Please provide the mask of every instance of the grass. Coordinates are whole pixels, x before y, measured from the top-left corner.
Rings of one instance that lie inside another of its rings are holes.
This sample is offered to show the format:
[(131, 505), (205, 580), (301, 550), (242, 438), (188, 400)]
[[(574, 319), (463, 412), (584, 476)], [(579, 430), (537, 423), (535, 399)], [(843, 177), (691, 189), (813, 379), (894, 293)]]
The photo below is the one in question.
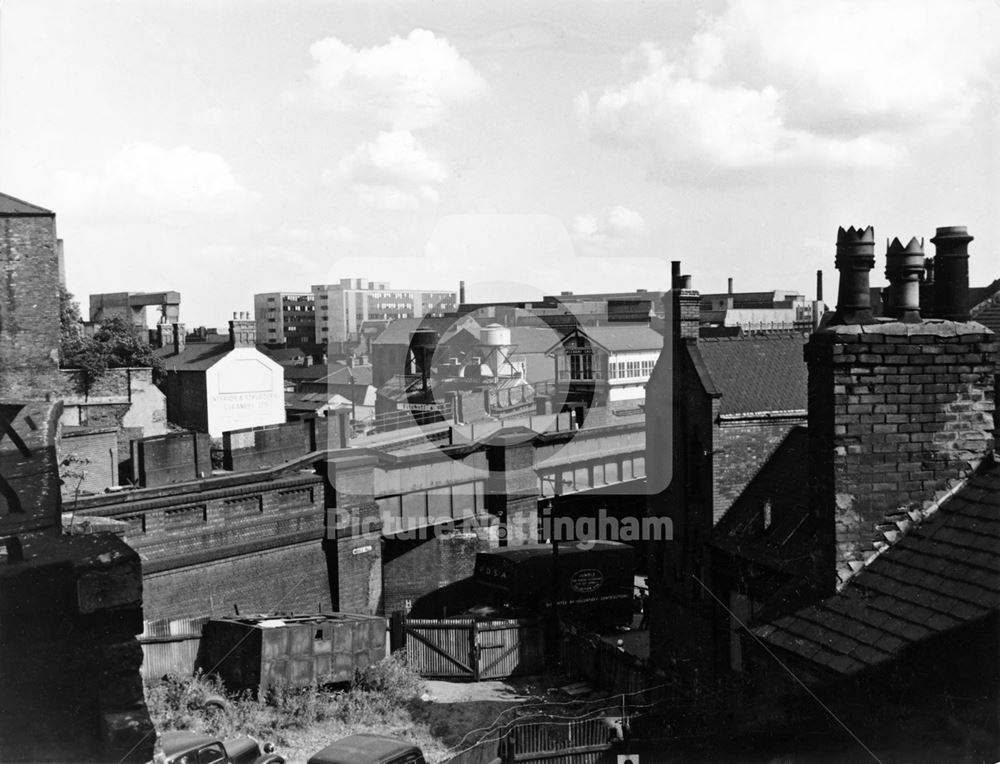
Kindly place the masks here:
[(146, 698), (154, 723), (159, 731), (190, 730), (224, 738), (248, 735), (262, 742), (272, 741), (288, 762), (304, 761), (321, 748), (341, 737), (358, 732), (373, 732), (413, 740), (434, 758), (435, 749), (443, 748), (431, 735), (427, 725), (414, 718), (413, 711), (424, 689), (424, 683), (400, 655), (393, 655), (370, 667), (357, 671), (350, 687), (322, 684), (294, 687), (276, 682), (255, 698), (250, 692), (228, 693), (218, 678), (200, 674), (188, 677), (170, 676), (146, 686)]

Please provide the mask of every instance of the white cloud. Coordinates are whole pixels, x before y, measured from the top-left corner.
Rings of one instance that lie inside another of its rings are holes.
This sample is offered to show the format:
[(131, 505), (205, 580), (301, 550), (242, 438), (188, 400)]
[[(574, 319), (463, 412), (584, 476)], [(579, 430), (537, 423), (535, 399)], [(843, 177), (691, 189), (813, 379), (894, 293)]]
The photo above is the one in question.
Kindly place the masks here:
[(587, 256), (616, 254), (621, 252), (647, 233), (647, 225), (640, 213), (623, 206), (617, 206), (601, 217), (590, 214), (575, 217), (571, 227), (573, 239), (581, 255)]
[(436, 203), (439, 198), (437, 186), (449, 176), (446, 167), (439, 161), (425, 152), (410, 132), (406, 131), (380, 132), (375, 140), (361, 144), (338, 164), (338, 178), (352, 189), (361, 203), (385, 209), (414, 209), (425, 203)]
[(797, 165), (887, 166), (902, 160), (917, 142), (949, 134), (967, 123), (991, 91), (990, 75), (1000, 51), (1000, 6), (987, 0), (956, 3), (913, 3), (908, 0), (835, 0), (823, 3), (802, 3), (795, 0), (750, 0), (730, 3), (719, 16), (709, 18), (685, 46), (673, 54), (646, 42), (623, 61), (623, 82), (596, 92), (582, 92), (575, 100), (576, 111), (594, 137), (625, 145), (644, 145), (668, 171), (704, 171)]
[(454, 105), (471, 100), (486, 90), (486, 82), (471, 64), (445, 39), (423, 29), (413, 29), (406, 38), (394, 36), (384, 45), (357, 49), (334, 37), (328, 37), (313, 44), (309, 50), (314, 62), (309, 74), (312, 85), (311, 95), (320, 103), (337, 110), (369, 114), (394, 130), (413, 130), (439, 124)]
[(122, 149), (109, 159), (97, 175), (87, 175), (70, 172), (58, 172), (54, 179), (54, 195), (59, 209), (115, 214), (125, 211), (153, 215), (163, 213), (216, 213), (233, 211), (255, 200), (257, 196), (238, 182), (227, 162), (218, 154), (194, 150), (186, 146), (167, 148), (145, 143), (134, 143)]

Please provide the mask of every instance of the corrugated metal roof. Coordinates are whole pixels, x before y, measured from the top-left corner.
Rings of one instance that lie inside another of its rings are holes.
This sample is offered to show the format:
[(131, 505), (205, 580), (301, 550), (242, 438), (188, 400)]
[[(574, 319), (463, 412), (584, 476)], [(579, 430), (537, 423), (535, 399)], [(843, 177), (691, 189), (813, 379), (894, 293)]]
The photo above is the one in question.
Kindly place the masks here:
[(727, 338), (703, 339), (697, 345), (717, 390), (722, 393), (720, 415), (758, 414), (807, 410), (807, 368), (802, 351), (808, 337), (796, 333)]
[(783, 649), (807, 661), (841, 674), (852, 674), (897, 658), (909, 645), (996, 613), (1000, 606), (1000, 465), (993, 464), (975, 476), (934, 514), (877, 557), (833, 597), (755, 629), (753, 633), (769, 645)]

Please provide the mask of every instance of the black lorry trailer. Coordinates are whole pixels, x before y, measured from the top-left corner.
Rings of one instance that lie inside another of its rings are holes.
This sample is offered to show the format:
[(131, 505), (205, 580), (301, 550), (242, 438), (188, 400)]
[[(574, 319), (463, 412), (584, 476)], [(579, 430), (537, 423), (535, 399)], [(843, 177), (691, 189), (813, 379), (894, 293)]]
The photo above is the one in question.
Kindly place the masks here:
[(602, 626), (620, 626), (631, 624), (633, 612), (633, 548), (627, 544), (615, 542), (560, 542), (556, 551), (551, 544), (535, 544), (510, 547), (477, 554), (474, 577), (481, 599), (498, 610), (519, 616), (549, 614), (554, 599), (558, 612), (570, 619)]

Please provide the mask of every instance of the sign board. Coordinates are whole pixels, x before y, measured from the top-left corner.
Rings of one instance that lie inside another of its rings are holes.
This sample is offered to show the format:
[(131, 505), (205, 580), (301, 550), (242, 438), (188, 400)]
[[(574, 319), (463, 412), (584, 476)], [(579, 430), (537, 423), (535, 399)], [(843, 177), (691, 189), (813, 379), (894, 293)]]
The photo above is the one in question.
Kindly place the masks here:
[(589, 569), (582, 569), (574, 572), (570, 580), (570, 587), (574, 592), (583, 593), (591, 593), (597, 591), (603, 583), (604, 579), (603, 573), (597, 569), (591, 568)]
[(352, 549), (352, 555), (358, 555), (366, 553), (371, 552), (373, 547), (370, 545), (363, 546)]
[(397, 410), (418, 411), (441, 411), (441, 406), (437, 404), (425, 404), (403, 403), (397, 404)]

